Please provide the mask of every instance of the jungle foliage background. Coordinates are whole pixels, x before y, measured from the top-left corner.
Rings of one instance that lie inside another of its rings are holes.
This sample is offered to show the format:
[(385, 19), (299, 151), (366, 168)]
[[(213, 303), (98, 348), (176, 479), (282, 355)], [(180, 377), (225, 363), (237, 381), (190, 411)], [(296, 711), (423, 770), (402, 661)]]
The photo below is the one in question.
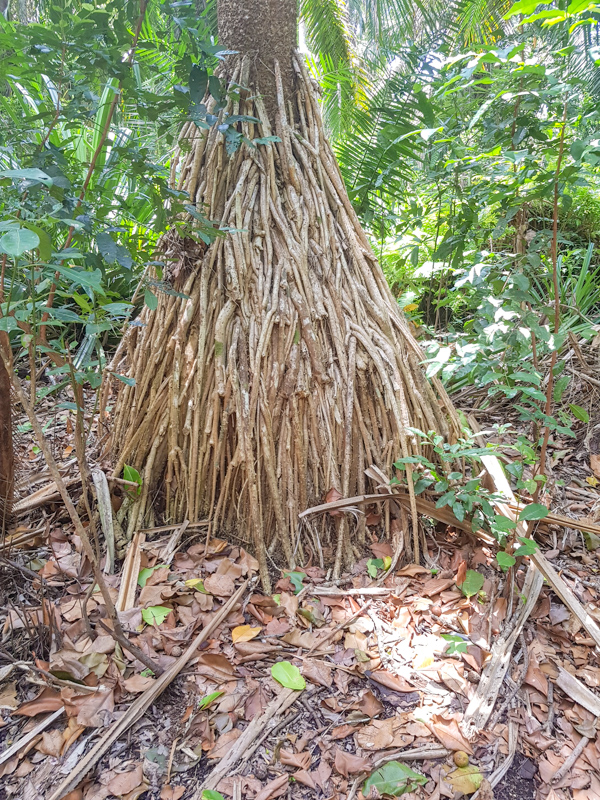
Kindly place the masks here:
[[(594, 3), (476, 0), (449, 3), (399, 0), (301, 0), (301, 45), (320, 88), (324, 115), (351, 198), (400, 303), (413, 322), (427, 354), (429, 375), (439, 374), (454, 392), (475, 387), (519, 401), (523, 418), (547, 425), (540, 362), (552, 353), (564, 352), (574, 334), (593, 342), (600, 329), (600, 225), (599, 14)], [(198, 111), (207, 88), (218, 101), (224, 90), (214, 72), (222, 55), (217, 39), (215, 2), (149, 2), (145, 6), (123, 0), (97, 3), (60, 0), (35, 4), (9, 2), (0, 21), (0, 248), (2, 272), (0, 329), (9, 335), (16, 361), (38, 399), (57, 392), (71, 380), (97, 391), (108, 359), (126, 324), (133, 324), (142, 303), (155, 308), (159, 293), (174, 291), (161, 277), (162, 262), (155, 250), (160, 235), (179, 221), (187, 196), (168, 187), (171, 158), (182, 123), (191, 118), (203, 127), (218, 124), (217, 118)], [(572, 402), (556, 411), (552, 427), (567, 433), (574, 422), (590, 419), (587, 410)], [(196, 211), (199, 227), (182, 232), (206, 242), (225, 234)], [(559, 359), (554, 373), (554, 400), (559, 405), (571, 378)], [(241, 144), (238, 132), (224, 124), (222, 132), (233, 151)], [(553, 226), (559, 281), (552, 283)], [(49, 366), (50, 381), (34, 381), (40, 365)]]

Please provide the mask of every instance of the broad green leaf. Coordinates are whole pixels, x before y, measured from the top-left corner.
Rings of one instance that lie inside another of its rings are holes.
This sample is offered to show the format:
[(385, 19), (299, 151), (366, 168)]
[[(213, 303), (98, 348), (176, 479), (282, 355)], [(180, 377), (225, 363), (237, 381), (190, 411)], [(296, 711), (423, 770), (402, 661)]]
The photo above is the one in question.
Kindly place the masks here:
[(117, 373), (111, 372), (110, 374), (117, 379), (123, 383), (129, 386), (135, 386), (136, 382), (134, 378), (122, 375)]
[(305, 680), (300, 673), (299, 669), (288, 661), (282, 661), (274, 664), (271, 668), (271, 673), (273, 678), (282, 685), (287, 688), (297, 690), (303, 690), (306, 686)]
[(98, 249), (102, 256), (108, 264), (112, 264), (116, 261), (117, 255), (117, 244), (108, 233), (103, 232), (96, 235), (96, 242)]
[(573, 404), (569, 404), (569, 407), (574, 416), (581, 421), (585, 423), (589, 423), (590, 417), (588, 413), (585, 409), (580, 406)]
[(162, 606), (151, 606), (141, 611), (143, 621), (150, 625), (158, 625), (162, 624), (172, 610), (173, 609)]
[(370, 797), (372, 788), (375, 790), (374, 795), (378, 797), (385, 795), (397, 797), (417, 789), (419, 785), (423, 785), (427, 782), (427, 778), (421, 774), (413, 770), (405, 764), (397, 761), (390, 761), (374, 772), (365, 782), (362, 789), (364, 797)]
[(7, 170), (0, 172), (0, 177), (5, 177), (17, 179), (22, 179), (40, 182), (46, 185), (51, 186), (53, 182), (51, 177), (41, 170), (34, 168), (27, 168), (29, 169)]
[(466, 597), (470, 597), (477, 594), (482, 589), (485, 579), (483, 575), (477, 571), (473, 570), (467, 570), (465, 580), (458, 586)]
[(574, 160), (579, 161), (584, 152), (586, 147), (586, 143), (581, 140), (575, 140), (571, 145), (570, 149), (570, 153)]
[(461, 636), (453, 634), (441, 634), (441, 638), (450, 643), (446, 652), (448, 655), (452, 655), (456, 653), (466, 653), (468, 648), (467, 642), (463, 640)]
[(200, 700), (198, 704), (198, 709), (204, 709), (211, 705), (217, 698), (224, 694), (224, 691), (218, 690), (207, 695)]
[(306, 573), (299, 571), (284, 571), (284, 577), (288, 577), (294, 588), (294, 592), (297, 594), (302, 590), (303, 586), (303, 580), (306, 576)]
[(150, 568), (145, 568), (141, 569), (138, 578), (137, 582), (140, 587), (145, 587), (148, 579), (152, 574), (156, 570), (162, 568), (167, 565), (160, 564)]
[(40, 227), (28, 222), (23, 222), (24, 227), (25, 227), (37, 234), (39, 241), (38, 248), (40, 257), (42, 261), (48, 261), (52, 255), (52, 242), (48, 233)]
[(512, 530), (516, 527), (517, 523), (510, 519), (506, 517), (499, 515), (495, 515), (494, 519), (490, 523), (494, 529), (500, 531), (504, 532), (508, 532)]
[(384, 563), (383, 559), (378, 558), (376, 559), (372, 558), (368, 560), (366, 565), (369, 576), (376, 579), (377, 575), (378, 569), (384, 569)]
[(549, 511), (547, 507), (543, 505), (535, 503), (531, 503), (522, 509), (519, 515), (519, 521), (526, 521), (539, 520), (544, 518), (548, 515)]
[(518, 557), (531, 555), (536, 552), (539, 548), (537, 543), (533, 539), (518, 537), (520, 542), (523, 543), (514, 551), (514, 555)]
[(151, 310), (156, 310), (158, 303), (158, 299), (155, 294), (148, 289), (145, 289), (144, 294), (144, 301), (147, 307)]
[(215, 790), (203, 790), (201, 796), (201, 800), (226, 800), (221, 793)]
[(33, 231), (23, 228), (10, 230), (0, 238), (0, 250), (10, 256), (17, 257), (21, 256), (25, 252), (38, 247), (40, 240), (38, 235)]
[(123, 472), (123, 479), (130, 482), (138, 484), (138, 488), (135, 491), (138, 496), (141, 492), (142, 480), (140, 473), (134, 468), (128, 465), (124, 465)]
[(514, 565), (516, 561), (514, 557), (504, 551), (499, 551), (496, 556), (498, 563), (503, 570), (506, 570)]

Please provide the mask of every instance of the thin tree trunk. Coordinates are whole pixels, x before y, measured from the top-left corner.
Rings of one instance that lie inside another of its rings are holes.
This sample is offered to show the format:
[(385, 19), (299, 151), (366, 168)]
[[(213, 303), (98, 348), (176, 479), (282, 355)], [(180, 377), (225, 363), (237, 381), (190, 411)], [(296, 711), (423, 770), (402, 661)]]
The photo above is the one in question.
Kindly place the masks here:
[[(0, 534), (5, 532), (12, 505), (14, 478), (14, 460), (12, 434), (12, 410), (10, 384), (10, 379), (2, 360), (0, 358)], [(6, 352), (10, 353), (10, 345), (8, 336), (4, 331), (0, 331), (0, 345)]]

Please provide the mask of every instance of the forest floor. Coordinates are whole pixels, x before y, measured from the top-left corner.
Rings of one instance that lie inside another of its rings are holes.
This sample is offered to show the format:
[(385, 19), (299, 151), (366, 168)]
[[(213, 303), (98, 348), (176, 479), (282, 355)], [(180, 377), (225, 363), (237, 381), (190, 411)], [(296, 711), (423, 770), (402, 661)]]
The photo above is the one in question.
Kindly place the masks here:
[[(600, 796), (600, 738), (600, 672), (591, 623), (600, 621), (600, 573), (594, 537), (564, 523), (539, 524), (535, 534), (541, 550), (592, 620), (583, 625), (546, 581), (531, 608), (524, 597), (535, 569), (528, 558), (522, 559), (513, 585), (497, 565), (494, 545), (452, 525), (421, 518), (428, 550), (428, 568), (413, 563), (383, 575), (393, 550), (385, 535), (381, 502), (366, 508), (367, 535), (364, 556), (338, 583), (328, 582), (325, 569), (310, 563), (280, 575), (272, 597), (258, 589), (257, 563), (239, 540), (214, 539), (205, 525), (143, 531), (130, 542), (124, 563), (106, 581), (129, 639), (165, 673), (154, 675), (107, 632), (107, 611), (69, 520), (43, 466), (40, 454), (23, 424), (19, 444), (24, 465), (20, 479), (23, 513), (2, 552), (0, 675), (0, 798), (54, 799), (67, 792), (69, 800), (202, 798), (263, 800), (280, 797), (352, 800), (400, 793), (409, 800), (469, 796), (482, 800), (597, 800)], [(553, 470), (565, 482), (553, 495), (553, 511), (595, 524), (600, 516), (600, 501), (582, 431), (579, 440), (553, 441)], [(77, 489), (72, 429), (66, 412), (47, 419), (47, 429), (64, 473)], [(511, 414), (504, 406), (476, 416), (482, 428)], [(479, 571), (485, 582), (472, 596), (465, 590), (465, 570)], [(490, 679), (490, 667), (505, 664), (498, 680)], [(363, 785), (375, 770), (374, 787)]]

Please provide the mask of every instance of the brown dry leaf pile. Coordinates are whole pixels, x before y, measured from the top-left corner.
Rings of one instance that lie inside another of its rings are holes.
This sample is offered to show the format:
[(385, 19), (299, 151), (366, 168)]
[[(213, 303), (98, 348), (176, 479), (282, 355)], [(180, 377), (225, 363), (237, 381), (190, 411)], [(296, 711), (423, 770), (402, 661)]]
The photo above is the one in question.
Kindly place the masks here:
[[(281, 689), (269, 670), (276, 661), (287, 660), (299, 668), (307, 684), (283, 716), (272, 719), (250, 757), (242, 759), (216, 787), (223, 797), (269, 800), (276, 797), (361, 798), (363, 781), (375, 768), (407, 751), (421, 751), (420, 759), (407, 763), (424, 778), (406, 797), (436, 800), (474, 792), (484, 776), (490, 777), (509, 755), (509, 726), (517, 727), (517, 753), (511, 769), (494, 790), (484, 781), (478, 799), (560, 800), (600, 799), (600, 751), (594, 714), (568, 697), (554, 683), (562, 667), (599, 696), (600, 672), (592, 641), (555, 596), (544, 589), (517, 648), (496, 707), (513, 697), (472, 742), (465, 738), (460, 725), (496, 638), (507, 623), (509, 605), (493, 552), (445, 530), (436, 544), (430, 540), (434, 571), (412, 564), (385, 579), (386, 594), (360, 595), (358, 589), (375, 587), (363, 558), (341, 587), (325, 587), (325, 570), (310, 566), (282, 576), (272, 597), (254, 590), (201, 647), (178, 678), (74, 792), (71, 800), (148, 797), (169, 800), (189, 797)], [(41, 797), (76, 765), (106, 727), (121, 716), (135, 697), (152, 685), (156, 677), (112, 638), (100, 624), (111, 626), (100, 592), (92, 585), (77, 538), (58, 528), (48, 532), (49, 557), (36, 567), (45, 587), (40, 604), (7, 609), (3, 623), (4, 644), (41, 623), (51, 632), (50, 660), (0, 667), (0, 708), (5, 748), (22, 739), (50, 713), (59, 712), (56, 719), (0, 764), (5, 797)], [(163, 669), (168, 668), (240, 583), (257, 572), (257, 561), (243, 549), (216, 538), (177, 551), (168, 566), (161, 561), (168, 535), (144, 546), (134, 605), (119, 615), (130, 640)], [(479, 570), (486, 578), (480, 593), (469, 599), (457, 588), (467, 569)], [(571, 584), (592, 615), (598, 618), (599, 593), (589, 581)], [(588, 740), (567, 776), (555, 783), (553, 777), (585, 735)], [(475, 783), (453, 763), (456, 752), (467, 754)], [(374, 559), (392, 555), (387, 542), (372, 543)], [(107, 576), (116, 601), (122, 576)], [(423, 748), (437, 750), (437, 757), (429, 758)]]

